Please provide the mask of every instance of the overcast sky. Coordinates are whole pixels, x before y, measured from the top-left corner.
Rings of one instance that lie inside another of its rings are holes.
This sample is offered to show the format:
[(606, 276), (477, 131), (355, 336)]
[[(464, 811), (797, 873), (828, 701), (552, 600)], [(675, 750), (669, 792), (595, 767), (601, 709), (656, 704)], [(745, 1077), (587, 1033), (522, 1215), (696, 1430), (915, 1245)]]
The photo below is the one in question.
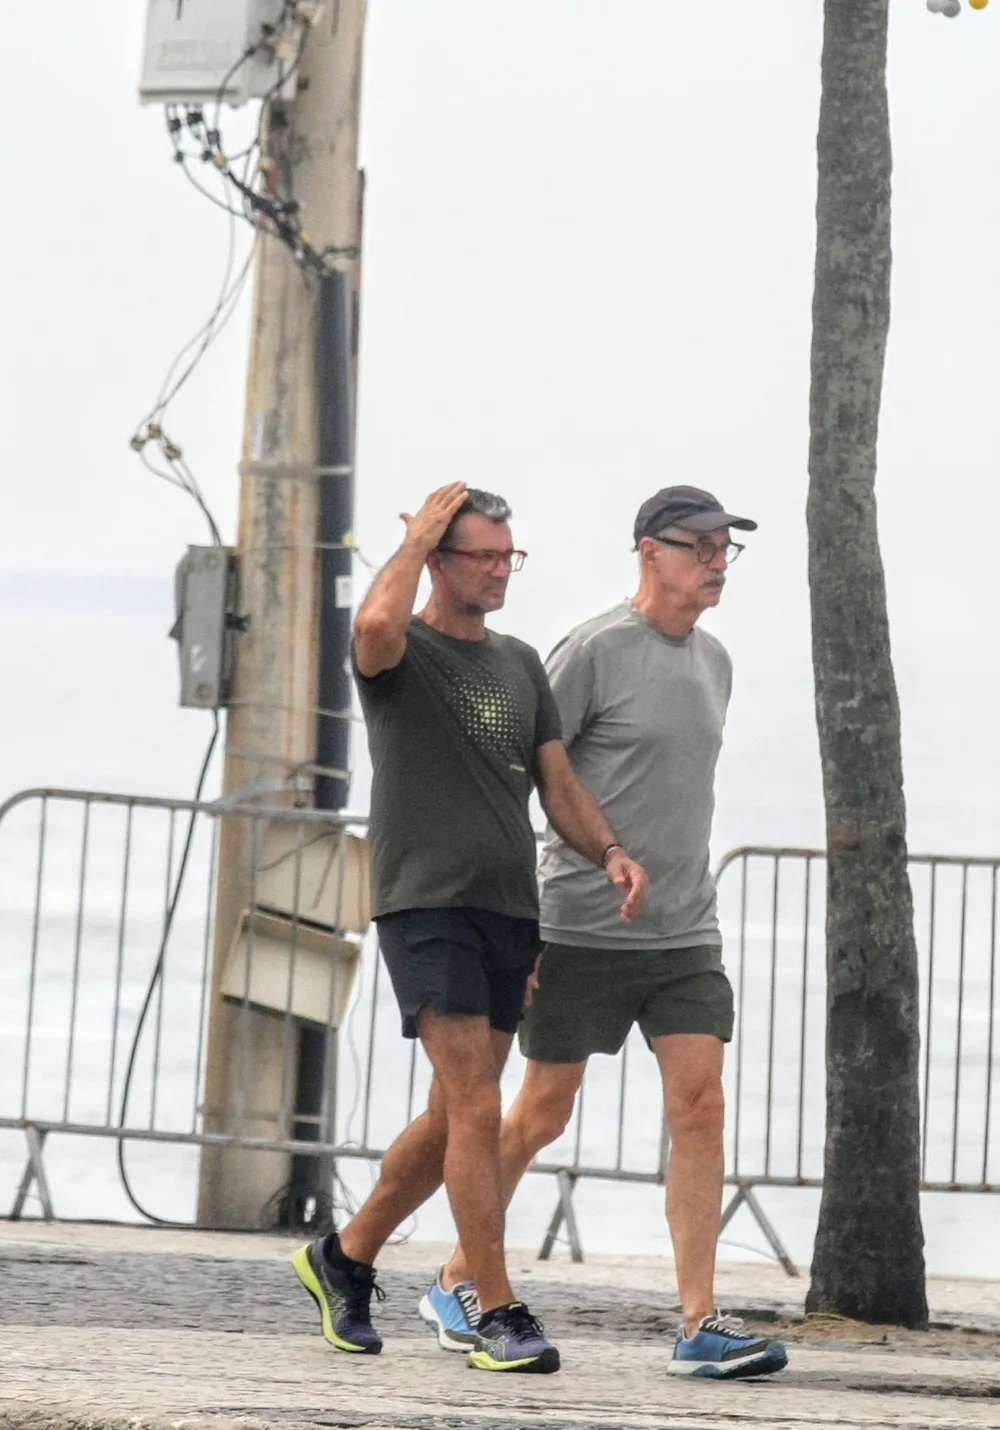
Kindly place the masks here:
[[(629, 592), (635, 574), (628, 535), (637, 503), (665, 482), (695, 481), (761, 522), (713, 623), (732, 646), (747, 702), (789, 669), (789, 705), (776, 702), (775, 724), (810, 725), (804, 537), (809, 343), (822, 0), (371, 0), (363, 106), (363, 156), (367, 178), (358, 467), (358, 538), (372, 561), (384, 561), (399, 537), (398, 511), (454, 477), (503, 492), (515, 506), (515, 537), (531, 554), (500, 621), (546, 650), (571, 624)], [(5, 493), (0, 571), (140, 573), (167, 578), (187, 543), (205, 540), (194, 505), (145, 473), (127, 444), (175, 351), (210, 312), (226, 255), (226, 222), (172, 165), (160, 110), (140, 108), (136, 96), (145, 7), (139, 0), (49, 0), (44, 36), (33, 6), (4, 6), (3, 162), (7, 183), (0, 300)], [(957, 745), (992, 730), (1000, 624), (995, 589), (1000, 423), (997, 335), (1000, 330), (1000, 5), (950, 21), (927, 13), (923, 0), (893, 0), (890, 75), (895, 164), (894, 297), (878, 488), (898, 666), (917, 734), (922, 681), (952, 699), (925, 734)], [(248, 312), (245, 307), (174, 409), (171, 423), (231, 541), (234, 535)]]

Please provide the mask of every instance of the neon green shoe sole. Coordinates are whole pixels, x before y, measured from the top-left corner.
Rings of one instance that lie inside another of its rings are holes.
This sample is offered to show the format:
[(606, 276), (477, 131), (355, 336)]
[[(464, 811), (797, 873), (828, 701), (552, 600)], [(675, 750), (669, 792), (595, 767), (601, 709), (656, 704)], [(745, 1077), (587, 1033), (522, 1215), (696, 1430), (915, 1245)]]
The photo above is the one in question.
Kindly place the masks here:
[(307, 1244), (292, 1255), (292, 1266), (301, 1283), (309, 1293), (319, 1309), (324, 1338), (337, 1349), (352, 1354), (380, 1354), (383, 1345), (369, 1323), (360, 1325), (357, 1329), (366, 1335), (366, 1340), (353, 1340), (346, 1336), (338, 1333), (337, 1324), (343, 1325), (343, 1314), (336, 1325), (333, 1318), (340, 1298), (332, 1287), (335, 1299), (333, 1308), (326, 1287), (314, 1268), (311, 1247)]
[(518, 1360), (508, 1361), (495, 1360), (486, 1350), (475, 1350), (468, 1355), (468, 1364), (470, 1368), (492, 1372), (501, 1372), (537, 1374), (548, 1374), (558, 1372), (561, 1364), (558, 1350), (554, 1347), (549, 1347), (539, 1355)]

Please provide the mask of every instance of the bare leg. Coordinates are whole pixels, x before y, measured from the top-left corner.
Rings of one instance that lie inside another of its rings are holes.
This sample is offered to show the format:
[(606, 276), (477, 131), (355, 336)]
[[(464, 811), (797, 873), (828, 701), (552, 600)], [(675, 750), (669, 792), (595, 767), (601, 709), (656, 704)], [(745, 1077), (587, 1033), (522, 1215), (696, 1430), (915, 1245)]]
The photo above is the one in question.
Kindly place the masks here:
[(425, 1008), (420, 1018), (420, 1033), (442, 1094), (447, 1122), (447, 1142), (444, 1159), (444, 1180), (456, 1223), (466, 1248), (484, 1313), (515, 1300), (506, 1270), (504, 1254), (504, 1208), (500, 1186), (499, 1141), (501, 1110), (498, 1072), (486, 1017), (463, 1015), (438, 1016)]
[[(528, 1060), (523, 1087), (502, 1123), (500, 1137), (500, 1188), (503, 1207), (507, 1207), (525, 1171), (539, 1151), (559, 1137), (569, 1122), (586, 1063), (545, 1063)], [(476, 1278), (460, 1241), (440, 1276), (442, 1285), (449, 1290), (462, 1281)]]
[[(372, 1265), (385, 1243), (396, 1229), (424, 1203), (442, 1184), (448, 1133), (445, 1103), (437, 1077), (432, 1080), (427, 1111), (414, 1120), (391, 1145), (384, 1155), (377, 1184), (361, 1208), (340, 1232), (340, 1246), (347, 1256)], [(490, 1042), (497, 1078), (504, 1065), (512, 1042), (511, 1035), (490, 1029)]]
[(724, 1175), (723, 1125), (724, 1105), (722, 1078), (724, 1044), (713, 1035), (679, 1034), (653, 1039), (653, 1046), (661, 1071), (671, 1144), (667, 1180), (666, 1209), (673, 1245), (685, 1335), (691, 1336), (702, 1318), (714, 1311), (714, 1277)]

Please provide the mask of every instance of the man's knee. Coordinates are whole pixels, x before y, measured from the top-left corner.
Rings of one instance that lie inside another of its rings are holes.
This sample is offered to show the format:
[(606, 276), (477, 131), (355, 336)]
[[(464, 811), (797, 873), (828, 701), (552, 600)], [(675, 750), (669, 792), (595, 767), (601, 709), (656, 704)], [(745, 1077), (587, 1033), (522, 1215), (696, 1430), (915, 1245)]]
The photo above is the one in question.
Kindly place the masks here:
[(498, 1087), (500, 1074), (497, 1051), (489, 1024), (485, 1017), (466, 1015), (436, 1015), (429, 1009), (423, 1009), (418, 1024), (421, 1041), (434, 1070), (434, 1081), (449, 1108), (460, 1097), (477, 1095), (483, 1083)]
[(446, 1104), (447, 1125), (452, 1129), (458, 1126), (474, 1126), (484, 1130), (499, 1129), (501, 1117), (501, 1094), (496, 1078), (483, 1077), (465, 1079), (460, 1088), (452, 1090)]
[(576, 1089), (544, 1085), (532, 1088), (525, 1088), (519, 1096), (511, 1111), (511, 1118), (515, 1122), (526, 1145), (531, 1149), (532, 1155), (558, 1139), (565, 1131), (572, 1116), (576, 1095)]
[(671, 1137), (674, 1142), (688, 1138), (714, 1138), (721, 1135), (724, 1126), (725, 1106), (722, 1082), (713, 1080), (699, 1083), (673, 1091), (668, 1099), (667, 1118)]

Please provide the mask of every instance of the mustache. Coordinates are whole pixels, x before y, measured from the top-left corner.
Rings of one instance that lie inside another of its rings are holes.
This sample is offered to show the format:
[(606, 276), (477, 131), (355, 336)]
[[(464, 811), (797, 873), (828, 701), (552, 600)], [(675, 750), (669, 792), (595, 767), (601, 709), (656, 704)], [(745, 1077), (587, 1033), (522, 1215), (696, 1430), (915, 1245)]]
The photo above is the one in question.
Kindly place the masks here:
[(703, 580), (702, 585), (708, 587), (712, 587), (723, 588), (726, 583), (726, 575), (712, 575), (707, 577)]

